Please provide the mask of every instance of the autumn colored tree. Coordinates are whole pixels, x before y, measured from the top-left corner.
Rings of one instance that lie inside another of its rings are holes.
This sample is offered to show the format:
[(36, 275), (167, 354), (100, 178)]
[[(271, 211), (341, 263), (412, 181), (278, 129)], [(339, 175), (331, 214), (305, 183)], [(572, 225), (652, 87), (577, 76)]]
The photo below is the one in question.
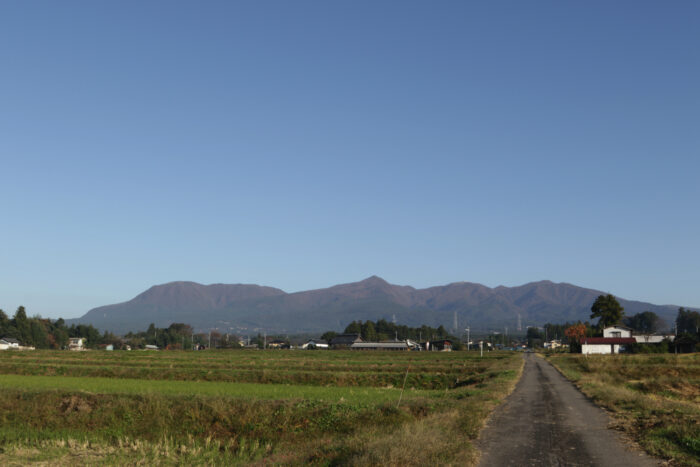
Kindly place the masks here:
[(586, 338), (587, 328), (586, 324), (578, 323), (573, 325), (566, 328), (564, 333), (568, 340), (570, 352), (577, 353), (581, 351), (581, 341), (585, 336)]
[(564, 332), (570, 343), (580, 343), (581, 339), (585, 337), (586, 333), (586, 326), (582, 323), (578, 323), (566, 328)]

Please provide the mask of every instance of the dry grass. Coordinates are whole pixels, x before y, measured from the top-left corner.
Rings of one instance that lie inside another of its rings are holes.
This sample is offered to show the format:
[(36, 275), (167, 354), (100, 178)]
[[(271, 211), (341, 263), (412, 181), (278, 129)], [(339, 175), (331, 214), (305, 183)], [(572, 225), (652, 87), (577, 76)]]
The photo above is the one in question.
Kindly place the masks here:
[(617, 355), (585, 356), (568, 354), (548, 357), (566, 377), (575, 382), (583, 392), (612, 413), (619, 428), (628, 432), (651, 454), (668, 459), (672, 465), (700, 466), (700, 354), (680, 355)]

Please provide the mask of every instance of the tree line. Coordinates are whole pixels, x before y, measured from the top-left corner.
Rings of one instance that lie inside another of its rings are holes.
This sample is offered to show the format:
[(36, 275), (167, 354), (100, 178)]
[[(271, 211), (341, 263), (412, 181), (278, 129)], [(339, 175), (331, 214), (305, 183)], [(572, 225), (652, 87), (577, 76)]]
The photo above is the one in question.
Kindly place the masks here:
[[(145, 331), (137, 332), (130, 332), (125, 335), (124, 339), (131, 346), (135, 348), (142, 348), (146, 345), (154, 345), (161, 349), (173, 350), (199, 348), (216, 348), (221, 349), (240, 348), (239, 339), (236, 335), (230, 334), (225, 334), (215, 331), (204, 333), (194, 333), (192, 326), (184, 323), (172, 323), (166, 328), (157, 328), (152, 322)], [(260, 339), (262, 343), (262, 337)]]
[(64, 319), (52, 320), (39, 317), (28, 317), (24, 306), (19, 306), (12, 319), (0, 308), (0, 338), (13, 338), (19, 341), (23, 346), (34, 347), (38, 349), (58, 349), (67, 348), (70, 337), (82, 337), (87, 339), (88, 346), (95, 348), (101, 345), (112, 344), (119, 341), (118, 337), (108, 332), (101, 334), (99, 330), (90, 325), (83, 324), (66, 326)]
[(108, 345), (112, 345), (114, 349), (126, 348), (127, 344), (130, 348), (143, 348), (147, 345), (155, 345), (163, 349), (190, 349), (196, 346), (208, 347), (211, 342), (211, 347), (224, 348), (233, 348), (239, 346), (237, 336), (224, 336), (217, 332), (194, 334), (191, 326), (183, 323), (174, 323), (166, 328), (158, 328), (152, 323), (147, 330), (135, 333), (131, 332), (122, 337), (117, 336), (110, 332), (106, 331), (102, 333), (92, 325), (80, 324), (68, 326), (62, 318), (55, 320), (38, 317), (28, 317), (24, 306), (19, 306), (12, 319), (0, 308), (0, 338), (14, 338), (23, 346), (41, 349), (64, 349), (68, 347), (70, 338), (82, 338), (86, 340), (85, 346), (90, 349), (103, 348)]
[[(376, 342), (393, 340), (397, 339), (402, 340), (410, 339), (416, 341), (426, 341), (444, 339), (450, 339), (453, 343), (452, 348), (458, 351), (461, 345), (459, 338), (451, 334), (441, 325), (436, 328), (430, 326), (424, 325), (417, 327), (412, 327), (389, 322), (384, 319), (381, 319), (375, 322), (370, 320), (364, 321), (353, 321), (347, 325), (343, 332), (346, 334), (360, 334), (363, 340), (371, 342)], [(320, 337), (324, 340), (329, 341), (339, 333), (332, 331), (328, 331)]]

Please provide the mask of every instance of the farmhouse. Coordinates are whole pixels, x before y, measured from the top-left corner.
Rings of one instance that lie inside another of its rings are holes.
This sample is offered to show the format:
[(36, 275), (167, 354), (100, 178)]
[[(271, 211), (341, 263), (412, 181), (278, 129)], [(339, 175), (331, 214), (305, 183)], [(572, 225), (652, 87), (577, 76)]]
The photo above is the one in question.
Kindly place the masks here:
[(287, 342), (283, 340), (277, 339), (271, 341), (267, 343), (267, 347), (273, 349), (287, 349), (290, 347), (288, 342)]
[(584, 337), (581, 341), (581, 352), (584, 354), (615, 354), (626, 351), (624, 347), (637, 342), (632, 336), (632, 330), (627, 327), (619, 325), (607, 327), (603, 329), (603, 337)]
[(553, 350), (558, 348), (563, 347), (563, 345), (560, 340), (555, 339), (544, 343), (544, 348), (547, 349)]
[(452, 341), (448, 339), (441, 339), (439, 340), (431, 341), (427, 341), (420, 344), (421, 348), (427, 351), (452, 351)]
[(627, 338), (632, 337), (632, 329), (624, 326), (618, 325), (610, 326), (603, 329), (603, 338)]
[(666, 340), (673, 342), (676, 336), (672, 335), (636, 335), (632, 337), (634, 337), (637, 343), (642, 344), (658, 344)]
[(69, 342), (68, 349), (72, 351), (81, 351), (86, 350), (85, 343), (86, 345), (86, 338), (76, 337), (72, 338), (69, 338)]
[(20, 345), (19, 341), (17, 339), (9, 337), (5, 337), (5, 338), (0, 339), (0, 350), (4, 350), (19, 349)]
[(342, 349), (349, 348), (353, 343), (363, 342), (360, 334), (341, 334), (336, 336), (332, 338), (329, 344), (331, 349)]
[(324, 340), (318, 339), (310, 339), (310, 340), (303, 344), (302, 344), (301, 348), (305, 350), (326, 349), (330, 348), (329, 347), (329, 343)]
[(607, 327), (603, 329), (603, 337), (586, 337), (581, 340), (582, 353), (587, 354), (613, 354), (626, 351), (626, 346), (632, 344), (658, 344), (666, 340), (673, 342), (676, 336), (671, 335), (632, 335), (632, 329), (621, 325), (616, 325)]
[(350, 347), (351, 350), (382, 350), (401, 351), (418, 350), (421, 348), (417, 343), (407, 339), (408, 340), (402, 341), (376, 342), (355, 342)]
[(583, 354), (616, 354), (625, 350), (625, 346), (636, 343), (635, 339), (631, 337), (586, 337), (581, 340), (581, 350)]

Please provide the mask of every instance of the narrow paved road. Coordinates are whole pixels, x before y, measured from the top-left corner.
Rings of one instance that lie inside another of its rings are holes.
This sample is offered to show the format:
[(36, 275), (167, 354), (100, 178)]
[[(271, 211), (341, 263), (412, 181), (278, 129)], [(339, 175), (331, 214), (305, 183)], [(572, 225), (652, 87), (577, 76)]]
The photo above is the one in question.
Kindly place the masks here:
[(525, 357), (525, 365), (522, 377), (514, 391), (491, 417), (478, 442), (482, 454), (480, 467), (503, 466), (592, 466), (639, 467), (660, 465), (660, 461), (653, 459), (626, 441), (620, 433), (607, 428), (610, 421), (609, 416), (587, 399), (548, 362), (529, 352)]

